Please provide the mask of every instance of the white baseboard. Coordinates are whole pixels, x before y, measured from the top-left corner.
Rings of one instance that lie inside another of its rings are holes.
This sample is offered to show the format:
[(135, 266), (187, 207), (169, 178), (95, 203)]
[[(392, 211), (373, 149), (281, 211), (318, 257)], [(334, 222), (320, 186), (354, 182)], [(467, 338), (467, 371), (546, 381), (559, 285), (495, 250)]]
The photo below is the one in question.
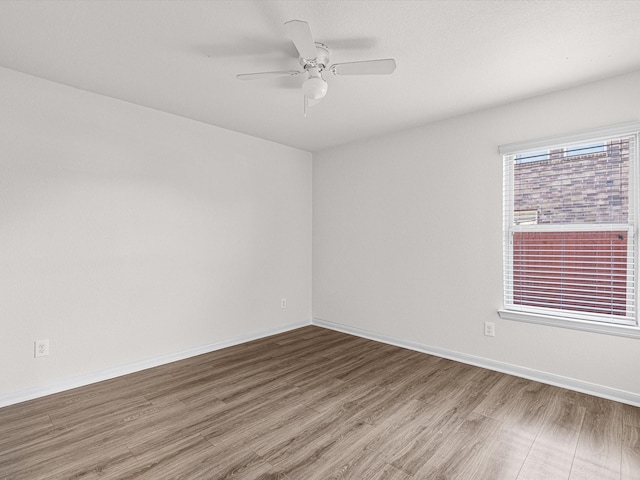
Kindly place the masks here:
[(276, 326), (272, 328), (240, 336), (213, 344), (205, 345), (184, 351), (163, 355), (133, 363), (74, 377), (44, 386), (40, 386), (0, 396), (0, 408), (6, 406), (91, 384), (177, 361), (258, 339), (306, 326), (312, 324), (309, 320)]
[(496, 371), (592, 395), (631, 405), (640, 407), (640, 395), (635, 393), (595, 384), (567, 377), (471, 355), (409, 341), (325, 320), (313, 317), (312, 324), (318, 326), (401, 347)]
[(409, 341), (325, 320), (315, 318), (311, 321), (303, 321), (287, 324), (237, 337), (213, 344), (206, 345), (180, 352), (165, 355), (101, 371), (75, 377), (44, 386), (40, 386), (29, 389), (0, 396), (0, 407), (6, 406), (106, 380), (188, 358), (306, 326), (310, 324), (405, 348), (520, 377), (640, 407), (640, 395), (625, 391), (506, 363)]

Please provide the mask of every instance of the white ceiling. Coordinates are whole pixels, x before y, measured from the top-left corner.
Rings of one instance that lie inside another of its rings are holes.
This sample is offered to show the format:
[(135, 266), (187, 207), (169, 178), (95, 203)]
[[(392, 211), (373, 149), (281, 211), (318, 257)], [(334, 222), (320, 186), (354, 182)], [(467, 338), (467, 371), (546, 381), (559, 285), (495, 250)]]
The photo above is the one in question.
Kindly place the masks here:
[[(640, 1), (593, 0), (575, 1), (474, 0), (302, 1), (18, 1), (0, 0), (0, 65), (15, 70), (83, 89), (310, 151), (317, 150), (640, 69)], [(329, 94), (303, 118), (302, 77), (290, 77), (247, 82), (236, 81), (234, 74), (298, 68), (295, 49), (285, 34), (283, 22), (293, 19), (309, 21), (315, 39), (331, 47), (333, 63), (394, 57), (398, 68), (391, 76), (324, 76), (329, 84)]]

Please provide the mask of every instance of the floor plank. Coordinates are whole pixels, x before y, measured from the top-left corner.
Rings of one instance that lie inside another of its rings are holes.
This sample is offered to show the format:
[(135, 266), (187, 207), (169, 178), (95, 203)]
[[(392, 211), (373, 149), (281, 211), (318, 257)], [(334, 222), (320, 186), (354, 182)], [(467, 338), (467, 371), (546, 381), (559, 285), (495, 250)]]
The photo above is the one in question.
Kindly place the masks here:
[(611, 401), (590, 396), (585, 403), (585, 414), (575, 454), (575, 461), (571, 473), (570, 480), (574, 480), (596, 478), (605, 480), (612, 479), (619, 479), (622, 459), (623, 411), (622, 405)]
[(623, 480), (640, 480), (640, 427), (632, 426), (625, 424), (623, 432), (623, 438), (622, 442), (623, 446), (622, 453), (621, 478)]
[(531, 480), (543, 478), (568, 479), (571, 472), (581, 426), (585, 411), (585, 407), (578, 407), (571, 403), (556, 400), (556, 408), (551, 408), (546, 416), (517, 479), (522, 480)]
[(486, 473), (494, 464), (493, 455), (495, 442), (501, 428), (501, 423), (495, 419), (471, 413), (454, 431), (447, 435), (424, 464), (414, 472), (414, 478), (472, 480), (472, 479), (487, 478)]

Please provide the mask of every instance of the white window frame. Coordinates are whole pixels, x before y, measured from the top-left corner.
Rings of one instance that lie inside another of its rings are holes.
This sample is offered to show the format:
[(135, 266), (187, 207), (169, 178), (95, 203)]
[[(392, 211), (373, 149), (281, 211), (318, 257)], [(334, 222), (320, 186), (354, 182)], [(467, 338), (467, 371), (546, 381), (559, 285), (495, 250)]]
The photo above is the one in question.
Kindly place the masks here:
[[(630, 159), (629, 202), (630, 227), (624, 224), (614, 226), (610, 224), (566, 224), (566, 231), (589, 231), (617, 229), (624, 229), (628, 231), (627, 242), (636, 242), (639, 216), (638, 206), (639, 188), (638, 175), (640, 168), (638, 137), (640, 130), (640, 122), (633, 122), (605, 128), (586, 131), (575, 134), (503, 145), (498, 148), (504, 159), (514, 164), (518, 163), (518, 156), (523, 152), (538, 152), (548, 151), (568, 145), (589, 144), (595, 143), (611, 137), (635, 135), (635, 148)], [(504, 305), (497, 313), (504, 319), (532, 323), (635, 338), (640, 338), (640, 330), (637, 305), (633, 305), (636, 314), (633, 319), (616, 323), (603, 319), (599, 322), (593, 314), (583, 315), (578, 312), (558, 315), (559, 311), (549, 308), (539, 308), (527, 305), (514, 305), (505, 286)], [(503, 189), (505, 193), (505, 201), (512, 201), (511, 205), (503, 205), (504, 212), (503, 253), (504, 282), (509, 281), (507, 276), (512, 274), (512, 245), (511, 236), (514, 231), (542, 231), (548, 227), (548, 231), (558, 231), (558, 225), (545, 226), (533, 224), (513, 225), (514, 216), (512, 188), (514, 184), (513, 169), (509, 169), (508, 174), (505, 170)], [(638, 245), (629, 251), (633, 251), (633, 257), (628, 257), (628, 265), (635, 267), (632, 283), (640, 278), (640, 268), (638, 264)], [(640, 288), (636, 288), (636, 294), (640, 293)]]

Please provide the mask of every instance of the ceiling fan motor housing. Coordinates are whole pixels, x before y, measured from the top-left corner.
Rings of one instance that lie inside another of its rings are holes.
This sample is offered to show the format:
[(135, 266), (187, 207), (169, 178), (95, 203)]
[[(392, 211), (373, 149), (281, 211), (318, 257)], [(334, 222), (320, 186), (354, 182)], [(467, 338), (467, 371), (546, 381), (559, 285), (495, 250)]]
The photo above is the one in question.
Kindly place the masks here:
[(330, 57), (329, 47), (324, 44), (317, 42), (315, 42), (317, 57), (313, 59), (307, 59), (300, 57), (299, 62), (304, 69), (307, 70), (314, 68), (317, 68), (321, 72), (329, 65)]

